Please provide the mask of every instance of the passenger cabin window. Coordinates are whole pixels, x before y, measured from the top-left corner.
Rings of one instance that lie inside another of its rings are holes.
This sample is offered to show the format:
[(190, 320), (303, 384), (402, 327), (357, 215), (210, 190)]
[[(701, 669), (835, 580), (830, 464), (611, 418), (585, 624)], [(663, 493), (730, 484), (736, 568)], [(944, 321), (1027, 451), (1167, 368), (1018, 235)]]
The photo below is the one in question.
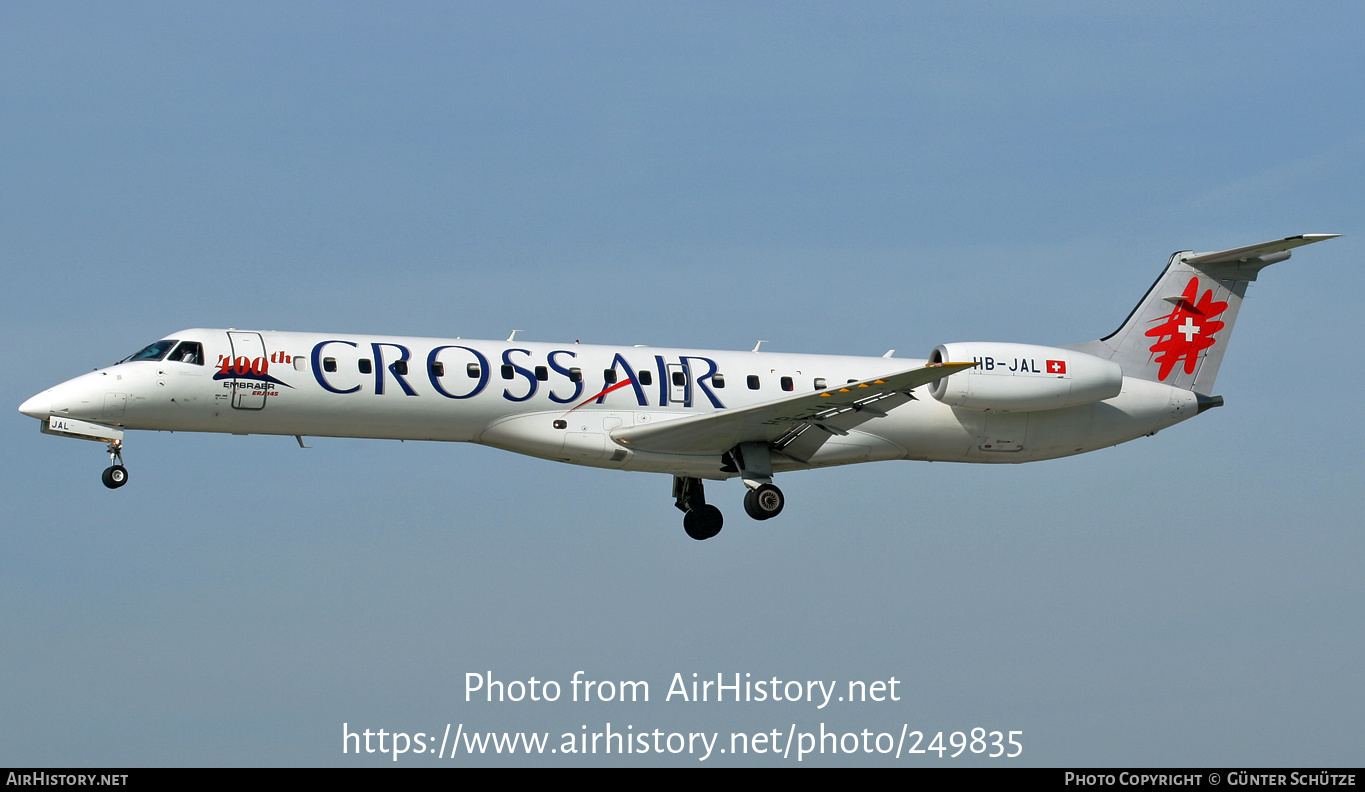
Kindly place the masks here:
[(196, 365), (203, 365), (203, 358), (202, 345), (198, 342), (184, 341), (168, 356), (168, 360), (181, 362)]
[(783, 391), (794, 391), (794, 383), (792, 377), (788, 376), (784, 376), (780, 378), (780, 384)]
[(514, 367), (509, 364), (503, 364), (500, 369), (501, 377), (505, 380), (510, 380), (514, 378)]
[(432, 376), (440, 378), (444, 376), (444, 366), (442, 361), (432, 361), (429, 368)]
[(648, 386), (652, 384), (652, 372), (648, 371), (642, 371), (637, 374), (640, 384)]
[(118, 362), (145, 361), (159, 361), (163, 359), (167, 353), (178, 342), (175, 340), (162, 340), (149, 345), (136, 353)]
[(577, 367), (573, 367), (569, 369), (569, 377), (571, 382), (577, 383), (583, 381), (583, 377), (581, 369)]
[(539, 381), (548, 381), (548, 368), (544, 366), (536, 366), (534, 369), (535, 378)]
[(360, 359), (358, 362), (358, 368), (361, 374), (368, 374), (372, 373), (372, 361), (368, 359)]
[(408, 365), (407, 361), (397, 361), (392, 366), (393, 372), (397, 375), (404, 376), (408, 374)]
[(749, 375), (747, 378), (747, 385), (750, 390), (758, 390), (760, 386), (759, 376), (755, 375)]
[(681, 371), (676, 371), (672, 373), (672, 385), (680, 387), (686, 385), (686, 379), (685, 374)]
[(824, 390), (827, 386), (827, 382), (825, 378), (814, 378), (814, 386), (816, 390)]
[(466, 368), (468, 376), (473, 379), (478, 379), (481, 375), (481, 370), (479, 364), (475, 363), (469, 363)]
[(617, 380), (617, 373), (615, 369), (605, 369), (603, 375), (604, 382), (609, 385), (614, 384)]
[(712, 375), (711, 380), (712, 385), (716, 388), (725, 388), (724, 374), (716, 373)]
[(336, 358), (332, 357), (323, 358), (323, 370), (326, 372), (336, 372), (338, 367)]

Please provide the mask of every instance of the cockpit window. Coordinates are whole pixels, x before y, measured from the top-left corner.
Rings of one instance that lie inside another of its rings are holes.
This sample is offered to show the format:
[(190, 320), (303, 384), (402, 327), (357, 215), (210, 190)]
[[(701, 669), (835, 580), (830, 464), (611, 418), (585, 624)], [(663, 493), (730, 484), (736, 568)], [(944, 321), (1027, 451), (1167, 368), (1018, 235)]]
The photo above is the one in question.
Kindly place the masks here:
[(159, 361), (163, 359), (168, 351), (177, 344), (177, 340), (161, 340), (150, 345), (120, 362), (141, 361)]
[(201, 342), (184, 341), (168, 356), (167, 360), (182, 362), (197, 365), (203, 365), (203, 355)]

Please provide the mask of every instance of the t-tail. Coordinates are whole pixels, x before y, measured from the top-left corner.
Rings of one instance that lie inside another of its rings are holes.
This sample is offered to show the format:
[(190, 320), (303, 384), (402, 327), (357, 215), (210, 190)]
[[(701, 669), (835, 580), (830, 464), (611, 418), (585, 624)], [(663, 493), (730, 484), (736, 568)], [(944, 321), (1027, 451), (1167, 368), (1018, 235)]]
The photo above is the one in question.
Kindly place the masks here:
[(1164, 271), (1118, 330), (1102, 339), (1068, 347), (1114, 361), (1121, 366), (1124, 375), (1168, 384), (1200, 394), (1201, 409), (1222, 403), (1220, 399), (1209, 398), (1247, 288), (1265, 266), (1289, 259), (1293, 248), (1333, 238), (1338, 234), (1306, 234), (1263, 243), (1210, 253), (1178, 252), (1173, 254)]

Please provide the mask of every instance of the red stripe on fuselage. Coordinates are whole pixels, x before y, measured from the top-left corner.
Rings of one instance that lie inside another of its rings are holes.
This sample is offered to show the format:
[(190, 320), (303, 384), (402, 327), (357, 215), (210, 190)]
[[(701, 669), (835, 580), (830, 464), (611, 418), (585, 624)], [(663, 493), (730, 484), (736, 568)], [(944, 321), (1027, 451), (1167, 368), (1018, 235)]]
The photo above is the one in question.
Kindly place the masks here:
[(597, 394), (585, 400), (569, 410), (566, 414), (575, 410), (622, 387), (633, 383), (633, 379), (628, 378), (603, 390)]

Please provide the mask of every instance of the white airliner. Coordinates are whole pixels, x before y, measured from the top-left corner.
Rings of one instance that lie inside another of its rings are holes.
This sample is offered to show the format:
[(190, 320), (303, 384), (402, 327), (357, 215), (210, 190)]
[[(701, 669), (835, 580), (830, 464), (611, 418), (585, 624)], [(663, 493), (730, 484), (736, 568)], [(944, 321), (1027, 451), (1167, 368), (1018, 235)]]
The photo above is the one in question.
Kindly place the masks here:
[(1224, 403), (1211, 390), (1246, 289), (1264, 266), (1289, 258), (1291, 249), (1339, 235), (1309, 234), (1212, 253), (1176, 252), (1161, 275), (1118, 330), (1103, 339), (1061, 347), (989, 342), (951, 343), (933, 348), (928, 360), (772, 353), (561, 344), (497, 341), (196, 329), (174, 333), (119, 362), (44, 390), (18, 409), (40, 421), (44, 433), (106, 442), (113, 464), (102, 473), (105, 485), (116, 489), (128, 481), (121, 454), (125, 429), (295, 436), (321, 436), (472, 442), (572, 464), (673, 475), (673, 494), (689, 537), (706, 540), (721, 531), (722, 513), (704, 499), (703, 480), (743, 479), (745, 512), (759, 521), (778, 515), (785, 497), (771, 481), (778, 472), (883, 460), (1017, 463), (1078, 454), (1146, 436)]

